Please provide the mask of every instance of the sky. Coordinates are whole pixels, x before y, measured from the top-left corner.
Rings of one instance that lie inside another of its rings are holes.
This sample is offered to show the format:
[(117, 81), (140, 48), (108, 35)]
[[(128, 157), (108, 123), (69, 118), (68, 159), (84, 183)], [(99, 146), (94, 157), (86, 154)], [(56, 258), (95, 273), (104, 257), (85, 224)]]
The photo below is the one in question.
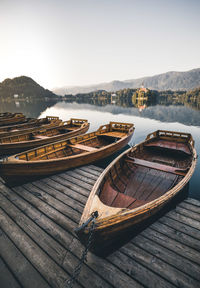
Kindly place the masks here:
[(24, 75), (31, 77), (43, 87), (50, 89), (66, 86), (88, 85), (116, 80), (122, 80), (133, 79), (173, 71), (185, 71), (200, 67), (200, 0), (194, 0), (0, 0), (0, 82), (7, 78), (12, 78)]

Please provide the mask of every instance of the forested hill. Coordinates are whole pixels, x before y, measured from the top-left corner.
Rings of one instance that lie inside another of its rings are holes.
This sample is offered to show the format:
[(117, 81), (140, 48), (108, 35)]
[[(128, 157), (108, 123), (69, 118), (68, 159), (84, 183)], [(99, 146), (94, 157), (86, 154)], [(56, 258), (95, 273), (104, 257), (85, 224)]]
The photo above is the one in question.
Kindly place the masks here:
[(95, 85), (87, 86), (65, 87), (53, 90), (55, 93), (59, 95), (71, 94), (86, 93), (99, 90), (115, 91), (126, 88), (139, 88), (142, 84), (150, 89), (155, 90), (190, 90), (200, 86), (200, 68), (197, 69), (194, 69), (189, 71), (183, 72), (176, 72), (174, 71), (161, 74), (150, 77), (146, 77), (137, 79), (122, 81), (114, 81), (107, 83), (103, 83)]
[(2, 82), (0, 84), (0, 100), (6, 99), (5, 100), (13, 99), (14, 95), (18, 95), (18, 98), (23, 99), (21, 98), (27, 99), (25, 98), (34, 99), (44, 99), (45, 97), (49, 97), (53, 98), (58, 96), (54, 94), (54, 93), (42, 87), (31, 78), (29, 77), (24, 76), (20, 76), (12, 79), (6, 79)]

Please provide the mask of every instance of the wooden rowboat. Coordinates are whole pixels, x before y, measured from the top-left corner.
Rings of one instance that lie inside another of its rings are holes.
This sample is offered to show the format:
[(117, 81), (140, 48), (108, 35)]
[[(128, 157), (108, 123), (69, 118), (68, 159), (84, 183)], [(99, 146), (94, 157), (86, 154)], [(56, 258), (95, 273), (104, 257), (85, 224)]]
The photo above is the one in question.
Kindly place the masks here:
[(87, 120), (83, 119), (74, 119), (74, 118), (65, 122), (63, 125), (44, 129), (43, 128), (38, 131), (34, 131), (22, 133), (12, 136), (4, 137), (0, 137), (0, 155), (6, 155), (15, 153), (23, 151), (43, 145), (64, 139), (68, 139), (69, 138), (86, 132), (89, 128), (89, 124)]
[(15, 135), (26, 132), (36, 131), (42, 128), (46, 128), (63, 124), (62, 120), (59, 119), (59, 117), (52, 116), (48, 116), (45, 118), (38, 119), (30, 118), (26, 118), (26, 122), (21, 124), (12, 125), (6, 126), (1, 126), (0, 129), (0, 137)]
[(25, 121), (25, 116), (21, 113), (13, 113), (15, 114), (9, 113), (5, 113), (5, 115), (2, 115), (0, 118), (0, 126), (11, 125), (17, 123), (21, 123)]
[(4, 178), (6, 181), (33, 176), (51, 175), (68, 169), (88, 164), (107, 157), (124, 147), (130, 140), (134, 131), (134, 125), (129, 123), (110, 122), (110, 124), (102, 125), (97, 131), (68, 139), (69, 140), (60, 141), (21, 153), (4, 159), (0, 164), (0, 176)]
[(190, 179), (195, 169), (197, 155), (194, 146), (194, 142), (191, 134), (166, 131), (159, 130), (148, 135), (145, 141), (126, 151), (114, 160), (103, 172), (95, 184), (91, 192), (83, 212), (78, 229), (76, 231), (81, 241), (86, 244), (88, 239), (90, 224), (84, 227), (88, 220), (95, 212), (97, 217), (94, 230), (94, 238), (93, 251), (98, 253), (110, 243), (123, 234), (136, 226), (160, 210), (167, 203), (180, 191), (181, 191)]
[(3, 118), (7, 117), (13, 114), (10, 112), (3, 112), (1, 113), (0, 114), (0, 119)]

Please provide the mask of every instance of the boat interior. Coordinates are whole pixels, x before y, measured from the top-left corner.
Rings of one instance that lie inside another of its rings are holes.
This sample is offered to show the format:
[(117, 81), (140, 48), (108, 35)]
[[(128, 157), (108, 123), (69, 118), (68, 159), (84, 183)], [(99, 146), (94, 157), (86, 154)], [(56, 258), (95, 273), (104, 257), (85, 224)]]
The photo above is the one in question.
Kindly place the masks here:
[[(61, 141), (47, 145), (31, 150), (26, 153), (21, 153), (19, 154), (17, 159), (22, 160), (34, 161), (41, 160), (45, 160), (56, 159), (81, 154), (87, 152), (91, 152), (96, 151), (101, 148), (113, 143), (114, 143), (121, 138), (119, 138), (114, 137), (105, 135), (97, 135), (94, 133), (90, 133), (90, 137), (84, 138), (80, 140), (80, 136), (65, 141)], [(87, 136), (89, 134), (87, 134), (83, 136)], [(72, 141), (75, 139), (77, 141)]]
[[(101, 148), (109, 145), (118, 141), (122, 138), (126, 136), (129, 131), (129, 129), (133, 127), (133, 124), (123, 124), (116, 122), (112, 122), (109, 124), (103, 125), (95, 132), (90, 133), (83, 135), (78, 136), (67, 140), (61, 141), (36, 148), (27, 152), (22, 152), (24, 153), (17, 154), (17, 159), (21, 160), (32, 161), (45, 160), (56, 159), (81, 154), (87, 152), (92, 152), (97, 151)], [(63, 129), (62, 127), (59, 129)]]
[(124, 155), (109, 171), (99, 189), (99, 197), (103, 204), (112, 207), (132, 209), (147, 203), (163, 195), (177, 184), (186, 174), (191, 165), (192, 159), (192, 152), (190, 151), (190, 147), (187, 141), (175, 141), (171, 139), (165, 139), (157, 138), (138, 145), (136, 149), (132, 149), (129, 153)]

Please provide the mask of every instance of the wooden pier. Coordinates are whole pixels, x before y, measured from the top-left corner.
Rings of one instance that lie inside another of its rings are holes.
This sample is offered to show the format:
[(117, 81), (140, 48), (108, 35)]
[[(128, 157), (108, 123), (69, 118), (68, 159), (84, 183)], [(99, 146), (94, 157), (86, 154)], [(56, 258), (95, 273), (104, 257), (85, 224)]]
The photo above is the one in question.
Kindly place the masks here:
[[(74, 269), (78, 263), (84, 248), (78, 240), (73, 230), (79, 222), (85, 203), (93, 185), (103, 169), (93, 165), (89, 165), (16, 187), (10, 188), (0, 180), (0, 287), (6, 288), (21, 287), (39, 288), (48, 287), (66, 287), (66, 280), (70, 278)], [(122, 247), (105, 258), (101, 258), (89, 252), (87, 257), (87, 261), (83, 266), (77, 282), (75, 282), (74, 287), (99, 288), (115, 287), (119, 288), (156, 287), (160, 288), (181, 287), (196, 288), (200, 287), (200, 201), (188, 198), (177, 205), (176, 209), (172, 210), (148, 227)]]

